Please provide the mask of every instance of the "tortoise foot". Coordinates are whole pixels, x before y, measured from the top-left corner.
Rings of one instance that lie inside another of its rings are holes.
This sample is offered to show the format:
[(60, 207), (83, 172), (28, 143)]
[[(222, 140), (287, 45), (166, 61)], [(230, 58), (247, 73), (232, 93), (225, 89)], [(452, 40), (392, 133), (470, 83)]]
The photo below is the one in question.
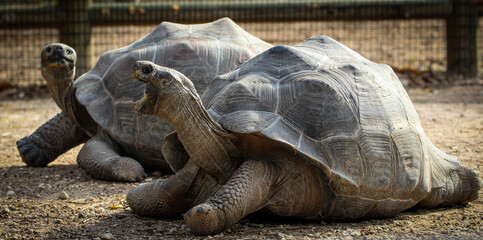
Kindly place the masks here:
[(124, 182), (136, 182), (141, 181), (147, 176), (141, 164), (133, 159), (126, 157), (116, 157), (107, 162), (108, 169), (105, 175), (107, 178), (107, 180), (112, 180)]
[(221, 210), (209, 204), (204, 203), (196, 206), (191, 209), (185, 214), (184, 219), (185, 223), (188, 227), (194, 234), (201, 235), (205, 235), (216, 234), (222, 232), (225, 228), (225, 222), (222, 216), (225, 215), (221, 212)]
[(40, 146), (35, 143), (29, 135), (17, 141), (17, 147), (21, 158), (23, 162), (25, 162), (27, 166), (38, 167), (43, 167), (55, 159), (55, 156), (51, 156), (50, 152), (46, 149), (41, 148)]

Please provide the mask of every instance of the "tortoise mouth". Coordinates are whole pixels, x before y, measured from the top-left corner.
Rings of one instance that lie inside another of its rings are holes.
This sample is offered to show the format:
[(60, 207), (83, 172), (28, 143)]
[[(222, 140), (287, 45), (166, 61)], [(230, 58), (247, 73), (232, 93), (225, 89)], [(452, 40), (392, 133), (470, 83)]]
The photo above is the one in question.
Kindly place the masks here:
[(58, 68), (71, 66), (74, 62), (73, 60), (64, 56), (60, 55), (55, 55), (47, 57), (46, 62), (48, 66)]
[(132, 78), (137, 80), (141, 82), (148, 83), (148, 81), (147, 81), (141, 77), (138, 71), (134, 71), (132, 74)]

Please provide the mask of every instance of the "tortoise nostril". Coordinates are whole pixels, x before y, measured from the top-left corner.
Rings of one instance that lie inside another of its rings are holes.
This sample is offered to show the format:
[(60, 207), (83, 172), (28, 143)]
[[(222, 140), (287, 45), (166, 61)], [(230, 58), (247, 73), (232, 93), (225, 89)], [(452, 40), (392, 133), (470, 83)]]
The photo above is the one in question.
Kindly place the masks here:
[(62, 46), (56, 46), (55, 49), (58, 50), (63, 50)]

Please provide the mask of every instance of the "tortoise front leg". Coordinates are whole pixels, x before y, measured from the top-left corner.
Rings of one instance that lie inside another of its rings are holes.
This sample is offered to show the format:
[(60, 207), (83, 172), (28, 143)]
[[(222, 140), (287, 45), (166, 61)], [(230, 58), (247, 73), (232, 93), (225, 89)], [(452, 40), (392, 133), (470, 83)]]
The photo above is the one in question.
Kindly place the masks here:
[(314, 217), (318, 215), (327, 199), (324, 195), (322, 183), (318, 175), (305, 164), (294, 161), (283, 161), (277, 162), (249, 160), (243, 163), (226, 184), (219, 189), (217, 193), (205, 202), (190, 209), (185, 215), (184, 221), (194, 234), (216, 234), (231, 226), (247, 215), (263, 208), (277, 215), (301, 217)]
[(129, 182), (141, 181), (146, 175), (144, 169), (140, 163), (132, 158), (120, 156), (120, 149), (105, 133), (101, 132), (86, 142), (79, 152), (77, 158), (77, 162), (81, 168), (82, 168), (92, 177), (103, 180)]
[(45, 166), (54, 160), (60, 155), (74, 147), (84, 142), (89, 138), (87, 134), (73, 122), (62, 111), (42, 125), (32, 134), (17, 141), (17, 148), (22, 159), (27, 165), (36, 167), (41, 166)]
[(214, 194), (220, 186), (215, 179), (205, 171), (189, 160), (185, 166), (168, 179), (162, 179), (149, 183), (144, 183), (129, 191), (126, 198), (129, 205), (134, 213), (143, 216), (158, 218), (171, 218), (179, 216), (193, 206), (205, 200)]
[(205, 202), (192, 208), (185, 214), (184, 219), (186, 224), (194, 234), (206, 235), (219, 233), (234, 224), (247, 215), (263, 207), (267, 202), (273, 177), (268, 165), (258, 161), (245, 161), (225, 185), (221, 187), (217, 193)]

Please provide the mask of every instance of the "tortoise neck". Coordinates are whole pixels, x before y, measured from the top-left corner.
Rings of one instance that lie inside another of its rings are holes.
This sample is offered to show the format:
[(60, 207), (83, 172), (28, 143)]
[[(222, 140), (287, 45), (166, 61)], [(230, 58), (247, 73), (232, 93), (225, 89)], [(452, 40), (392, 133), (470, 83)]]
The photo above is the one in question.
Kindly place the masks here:
[(171, 104), (173, 110), (171, 116), (171, 121), (177, 132), (179, 140), (183, 143), (184, 148), (188, 152), (190, 159), (196, 163), (207, 171), (220, 181), (227, 181), (236, 169), (237, 165), (233, 157), (238, 155), (238, 150), (235, 143), (236, 137), (232, 134), (224, 129), (215, 121), (211, 117), (204, 107), (199, 96), (195, 93), (188, 93), (189, 98), (176, 97), (170, 98), (174, 100)]
[(76, 71), (63, 68), (44, 68), (43, 66), (42, 73), (43, 77), (47, 82), (48, 89), (57, 105), (65, 112), (69, 106), (72, 102), (73, 97), (71, 95), (75, 92), (73, 88), (74, 72)]
[(47, 83), (48, 88), (55, 102), (68, 117), (91, 136), (97, 132), (97, 128), (96, 125), (92, 119), (88, 114), (86, 109), (79, 103), (75, 95), (76, 91), (74, 84), (74, 76), (75, 72), (74, 70), (60, 69), (42, 69), (42, 74)]

